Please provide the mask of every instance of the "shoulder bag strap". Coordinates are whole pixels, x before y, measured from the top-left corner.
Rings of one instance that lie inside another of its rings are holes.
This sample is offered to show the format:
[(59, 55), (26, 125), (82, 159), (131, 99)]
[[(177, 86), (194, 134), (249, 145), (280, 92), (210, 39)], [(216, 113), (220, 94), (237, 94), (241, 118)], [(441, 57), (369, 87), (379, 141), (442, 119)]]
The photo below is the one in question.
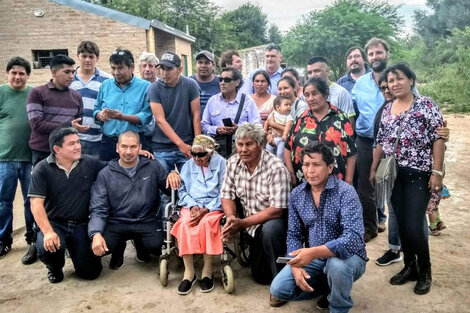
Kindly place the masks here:
[(246, 96), (246, 94), (242, 93), (241, 98), (241, 100), (239, 106), (234, 122), (236, 124), (238, 124), (243, 108)]

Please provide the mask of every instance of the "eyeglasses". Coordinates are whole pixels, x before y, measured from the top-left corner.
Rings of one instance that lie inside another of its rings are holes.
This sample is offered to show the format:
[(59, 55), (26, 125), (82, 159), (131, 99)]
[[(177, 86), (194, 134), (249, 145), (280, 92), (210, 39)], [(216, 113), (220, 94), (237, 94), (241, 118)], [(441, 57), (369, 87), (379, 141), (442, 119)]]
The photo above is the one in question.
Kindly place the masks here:
[(382, 86), (381, 85), (380, 90), (383, 92), (388, 89), (389, 89), (388, 86)]
[(193, 152), (191, 149), (190, 154), (194, 157), (202, 158), (206, 156), (207, 156), (209, 152), (205, 151), (206, 152)]
[(230, 82), (234, 81), (234, 79), (229, 77), (219, 77), (219, 82), (223, 82), (222, 81), (226, 83), (230, 83)]

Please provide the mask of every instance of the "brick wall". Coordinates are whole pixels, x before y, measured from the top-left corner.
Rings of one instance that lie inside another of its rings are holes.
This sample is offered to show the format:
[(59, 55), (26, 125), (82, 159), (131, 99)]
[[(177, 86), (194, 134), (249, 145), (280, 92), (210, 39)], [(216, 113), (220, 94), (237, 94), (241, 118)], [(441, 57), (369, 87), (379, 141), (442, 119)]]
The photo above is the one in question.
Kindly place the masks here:
[[(68, 49), (69, 56), (76, 59), (76, 48), (81, 40), (91, 40), (96, 42), (100, 48), (100, 59), (97, 66), (106, 71), (110, 71), (108, 59), (110, 54), (118, 47), (130, 49), (137, 61), (140, 54), (146, 50), (146, 30), (140, 28), (95, 15), (43, 0), (0, 0), (0, 71), (4, 71), (8, 60), (14, 56), (22, 56), (33, 64), (33, 57), (32, 50)], [(50, 79), (50, 69), (33, 69), (29, 82), (32, 86), (43, 84)], [(41, 10), (45, 13), (43, 17), (35, 17), (32, 13), (36, 10)], [(6, 83), (5, 75), (0, 75), (0, 83)]]

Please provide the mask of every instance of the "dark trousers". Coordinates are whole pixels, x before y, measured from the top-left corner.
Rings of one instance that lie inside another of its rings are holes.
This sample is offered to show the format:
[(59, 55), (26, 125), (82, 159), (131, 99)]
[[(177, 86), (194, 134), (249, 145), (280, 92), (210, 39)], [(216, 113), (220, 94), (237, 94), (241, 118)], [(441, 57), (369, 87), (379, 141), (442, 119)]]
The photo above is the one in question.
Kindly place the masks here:
[(91, 247), (91, 241), (87, 233), (87, 223), (75, 224), (64, 222), (58, 222), (50, 221), (52, 227), (54, 231), (60, 238), (60, 249), (55, 252), (48, 252), (44, 250), (44, 236), (41, 230), (39, 233), (36, 244), (39, 259), (45, 264), (48, 269), (55, 270), (63, 268), (65, 261), (65, 249), (68, 249), (72, 261), (77, 275), (82, 278), (91, 280), (97, 278), (102, 271), (101, 259), (93, 254)]
[(391, 197), (391, 201), (398, 225), (402, 249), (404, 253), (404, 262), (409, 263), (417, 259), (420, 269), (425, 270), (430, 268), (430, 258), (427, 231), (422, 227), (426, 212), (427, 205), (429, 201), (430, 195), (428, 184), (430, 176), (430, 173), (408, 168), (399, 167), (397, 178), (395, 182)]
[(109, 161), (111, 160), (119, 157), (119, 155), (116, 151), (116, 145), (118, 141), (118, 137), (110, 137), (106, 136), (103, 134), (99, 152), (99, 159), (103, 161)]
[(377, 233), (377, 211), (375, 203), (375, 190), (369, 180), (370, 172), (373, 159), (373, 139), (357, 136), (356, 140), (357, 152), (358, 191), (358, 193), (363, 210), (363, 216), (365, 232), (368, 233)]
[(284, 256), (286, 252), (286, 226), (285, 219), (281, 218), (277, 218), (266, 221), (264, 224), (260, 225), (256, 231), (255, 236), (250, 243), (250, 259), (252, 276), (257, 283), (264, 284), (270, 284), (274, 278), (282, 269), (284, 265), (276, 263), (276, 259), (280, 256)]
[(164, 237), (162, 224), (161, 220), (152, 220), (152, 221), (136, 223), (112, 222), (108, 222), (105, 228), (103, 235), (110, 253), (124, 253), (127, 240), (134, 240), (136, 248), (140, 251), (156, 255), (160, 255)]
[(35, 150), (31, 150), (32, 154), (32, 164), (33, 168), (42, 160), (47, 158), (50, 154), (49, 152), (44, 152)]

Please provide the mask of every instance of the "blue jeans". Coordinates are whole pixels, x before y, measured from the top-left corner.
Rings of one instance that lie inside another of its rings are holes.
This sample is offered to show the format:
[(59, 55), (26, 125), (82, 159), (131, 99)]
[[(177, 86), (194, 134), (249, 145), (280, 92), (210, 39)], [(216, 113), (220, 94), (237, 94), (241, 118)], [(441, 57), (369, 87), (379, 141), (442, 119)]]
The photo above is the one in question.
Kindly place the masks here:
[(85, 154), (93, 156), (97, 158), (101, 157), (100, 156), (101, 143), (100, 141), (96, 142), (92, 142), (83, 140), (81, 140), (82, 154)]
[[(180, 172), (183, 165), (189, 160), (183, 153), (179, 151), (158, 152), (154, 152), (155, 159), (163, 166), (168, 173), (175, 169), (175, 165)], [(164, 211), (165, 206), (169, 203), (171, 198), (162, 192), (160, 192), (160, 196), (159, 217), (160, 218)]]
[(380, 207), (382, 208), (377, 208), (378, 223), (385, 223), (387, 221), (387, 217), (385, 213), (385, 206)]
[(60, 242), (60, 249), (55, 252), (51, 252), (45, 251), (43, 242), (44, 236), (41, 230), (39, 233), (36, 244), (39, 259), (44, 263), (49, 270), (55, 270), (62, 269), (65, 263), (65, 249), (68, 249), (77, 275), (82, 278), (91, 280), (97, 278), (101, 272), (102, 268), (100, 257), (95, 256), (91, 248), (91, 241), (87, 232), (88, 223), (75, 224), (64, 222), (59, 222), (49, 221), (55, 233), (59, 236)]
[[(354, 281), (360, 278), (366, 270), (366, 261), (356, 255), (346, 259), (341, 259), (334, 257), (323, 259), (316, 259), (302, 268), (308, 273), (310, 277), (306, 282), (315, 289), (324, 292), (326, 280), (331, 291), (328, 293), (328, 299), (330, 303), (330, 312), (348, 312), (353, 306), (353, 302), (350, 295)], [(297, 301), (311, 299), (319, 293), (302, 291), (296, 284), (290, 265), (286, 265), (282, 271), (276, 276), (271, 285), (271, 293), (276, 299), (287, 301)]]
[(7, 244), (11, 244), (13, 240), (12, 234), (13, 230), (13, 203), (16, 192), (18, 179), (19, 179), (24, 201), (24, 210), (26, 229), (25, 237), (28, 244), (36, 240), (33, 229), (34, 219), (30, 207), (30, 201), (27, 195), (31, 178), (31, 162), (16, 162), (12, 161), (6, 162), (0, 161), (0, 242)]
[(275, 155), (284, 163), (284, 143), (285, 143), (282, 139), (282, 137), (275, 137), (274, 140), (276, 146), (272, 146), (271, 144), (267, 143), (265, 148), (266, 148), (267, 151)]

